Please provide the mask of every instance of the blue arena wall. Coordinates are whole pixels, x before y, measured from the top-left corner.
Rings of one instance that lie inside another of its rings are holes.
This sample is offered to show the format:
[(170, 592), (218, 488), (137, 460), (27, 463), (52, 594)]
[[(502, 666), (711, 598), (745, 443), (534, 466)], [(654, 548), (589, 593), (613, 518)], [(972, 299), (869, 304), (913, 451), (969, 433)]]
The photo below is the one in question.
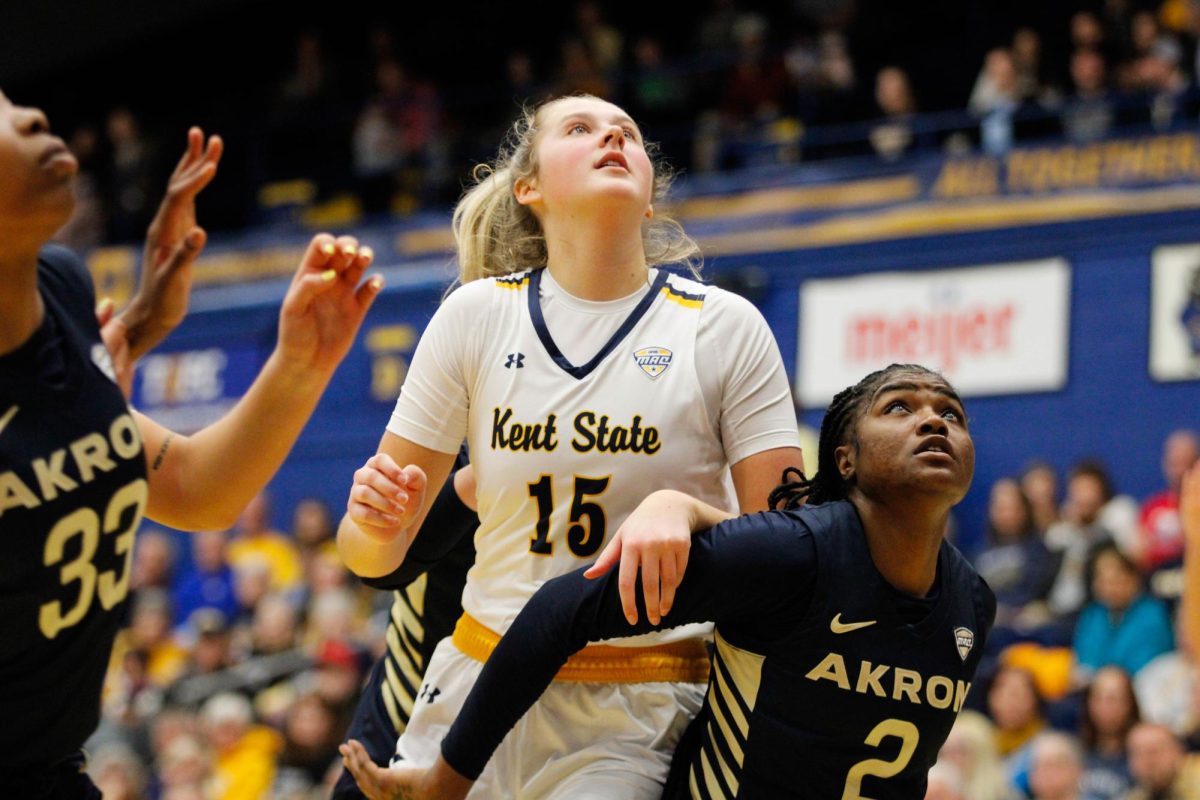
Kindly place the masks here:
[[(1200, 425), (1200, 386), (1194, 381), (1163, 383), (1152, 380), (1149, 373), (1151, 254), (1160, 245), (1200, 240), (1200, 212), (1190, 211), (939, 236), (757, 256), (744, 261), (762, 267), (771, 280), (761, 308), (772, 325), (789, 371), (795, 370), (799, 282), (807, 278), (883, 271), (932, 269), (1062, 257), (1072, 266), (1067, 384), (1062, 391), (972, 398), (967, 401), (977, 453), (976, 477), (971, 491), (957, 515), (964, 544), (972, 546), (983, 528), (989, 487), (998, 478), (1016, 475), (1031, 458), (1044, 459), (1063, 473), (1082, 457), (1097, 456), (1110, 468), (1117, 489), (1141, 500), (1161, 488), (1160, 456), (1162, 441), (1172, 429)], [(801, 415), (806, 424), (818, 428), (822, 412), (810, 409)]]

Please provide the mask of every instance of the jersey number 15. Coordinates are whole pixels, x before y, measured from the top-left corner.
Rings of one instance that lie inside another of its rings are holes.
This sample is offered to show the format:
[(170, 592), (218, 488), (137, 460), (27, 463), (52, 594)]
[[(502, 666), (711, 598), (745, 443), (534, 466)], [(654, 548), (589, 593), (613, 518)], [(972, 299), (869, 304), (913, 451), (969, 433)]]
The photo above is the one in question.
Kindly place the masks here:
[[(606, 516), (601, 505), (588, 499), (602, 494), (608, 487), (611, 476), (593, 478), (576, 475), (574, 479), (574, 491), (569, 513), (570, 526), (567, 531), (567, 544), (572, 554), (581, 558), (591, 557), (598, 551), (605, 538)], [(553, 544), (550, 540), (550, 520), (554, 507), (552, 476), (544, 473), (539, 480), (528, 484), (529, 495), (536, 501), (538, 517), (535, 527), (535, 534), (530, 543), (530, 552), (541, 555), (550, 555), (553, 551)]]

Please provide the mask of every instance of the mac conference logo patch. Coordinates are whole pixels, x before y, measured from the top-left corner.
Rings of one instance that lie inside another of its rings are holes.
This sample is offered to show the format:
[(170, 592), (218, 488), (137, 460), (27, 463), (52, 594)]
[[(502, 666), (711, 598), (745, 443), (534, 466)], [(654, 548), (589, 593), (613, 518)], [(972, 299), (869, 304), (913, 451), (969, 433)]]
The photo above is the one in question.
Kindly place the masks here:
[(672, 351), (662, 347), (653, 346), (640, 349), (634, 352), (635, 363), (641, 368), (644, 373), (652, 379), (656, 379), (660, 375), (670, 366), (673, 356)]
[(963, 661), (965, 661), (973, 647), (974, 641), (974, 634), (970, 629), (963, 627), (954, 628), (954, 633), (957, 649)]

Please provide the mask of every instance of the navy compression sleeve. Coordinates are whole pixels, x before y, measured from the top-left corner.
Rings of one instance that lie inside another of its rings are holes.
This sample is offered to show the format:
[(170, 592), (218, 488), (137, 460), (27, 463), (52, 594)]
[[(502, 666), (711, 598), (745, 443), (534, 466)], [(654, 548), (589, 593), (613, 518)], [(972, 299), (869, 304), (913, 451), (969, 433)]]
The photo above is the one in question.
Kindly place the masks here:
[[(526, 604), (491, 656), (442, 745), (442, 756), (458, 773), (475, 780), (502, 739), (544, 691), (565, 661), (590, 641), (644, 634), (659, 629), (646, 620), (640, 577), (637, 582), (639, 622), (632, 627), (624, 617), (619, 599), (618, 569), (592, 582), (583, 577), (583, 569), (547, 582)], [(732, 519), (694, 537), (685, 575), (677, 591), (675, 603), (660, 627), (667, 628), (695, 622), (715, 621), (720, 626), (737, 627), (738, 621), (764, 615), (803, 614), (810, 600), (815, 566), (815, 548), (806, 528), (786, 514), (769, 512)]]

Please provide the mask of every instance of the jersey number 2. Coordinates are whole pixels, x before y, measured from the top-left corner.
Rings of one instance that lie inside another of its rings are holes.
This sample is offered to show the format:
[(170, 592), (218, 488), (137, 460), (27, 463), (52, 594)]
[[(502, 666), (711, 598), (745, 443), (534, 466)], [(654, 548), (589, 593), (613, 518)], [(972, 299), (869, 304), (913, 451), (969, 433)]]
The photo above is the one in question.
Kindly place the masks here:
[[(120, 576), (114, 571), (99, 572), (93, 562), (100, 538), (101, 522), (99, 515), (91, 507), (80, 508), (59, 520), (47, 536), (44, 551), (44, 565), (52, 567), (63, 562), (67, 542), (78, 536), (80, 540), (78, 555), (60, 568), (60, 581), (63, 586), (79, 581), (78, 599), (64, 614), (61, 601), (55, 600), (40, 606), (39, 625), (42, 633), (49, 639), (53, 639), (63, 630), (79, 623), (90, 607), (94, 596), (98, 596), (103, 609), (109, 610), (118, 604), (128, 593), (134, 534), (147, 502), (147, 482), (140, 478), (124, 486), (113, 495), (104, 514), (103, 529), (104, 534), (117, 533), (114, 543), (115, 553), (124, 557)], [(127, 527), (118, 532), (118, 528), (127, 511), (132, 508), (134, 512)]]
[(919, 730), (912, 722), (895, 719), (886, 719), (873, 728), (864, 740), (866, 745), (877, 748), (886, 737), (896, 737), (901, 739), (901, 748), (896, 758), (889, 762), (879, 759), (867, 759), (854, 764), (848, 772), (841, 800), (869, 800), (860, 793), (863, 779), (868, 776), (887, 778), (895, 776), (905, 768), (916, 750), (919, 740)]
[[(607, 488), (612, 476), (597, 478), (575, 476), (573, 497), (569, 514), (570, 527), (567, 532), (567, 543), (573, 555), (584, 558), (594, 555), (599, 549), (605, 537), (606, 517), (602, 506), (585, 498), (601, 495)], [(550, 555), (553, 551), (553, 543), (549, 540), (551, 515), (554, 510), (552, 476), (544, 474), (539, 480), (528, 484), (529, 496), (536, 500), (538, 516), (535, 528), (535, 536), (531, 539), (530, 552), (541, 555)]]

